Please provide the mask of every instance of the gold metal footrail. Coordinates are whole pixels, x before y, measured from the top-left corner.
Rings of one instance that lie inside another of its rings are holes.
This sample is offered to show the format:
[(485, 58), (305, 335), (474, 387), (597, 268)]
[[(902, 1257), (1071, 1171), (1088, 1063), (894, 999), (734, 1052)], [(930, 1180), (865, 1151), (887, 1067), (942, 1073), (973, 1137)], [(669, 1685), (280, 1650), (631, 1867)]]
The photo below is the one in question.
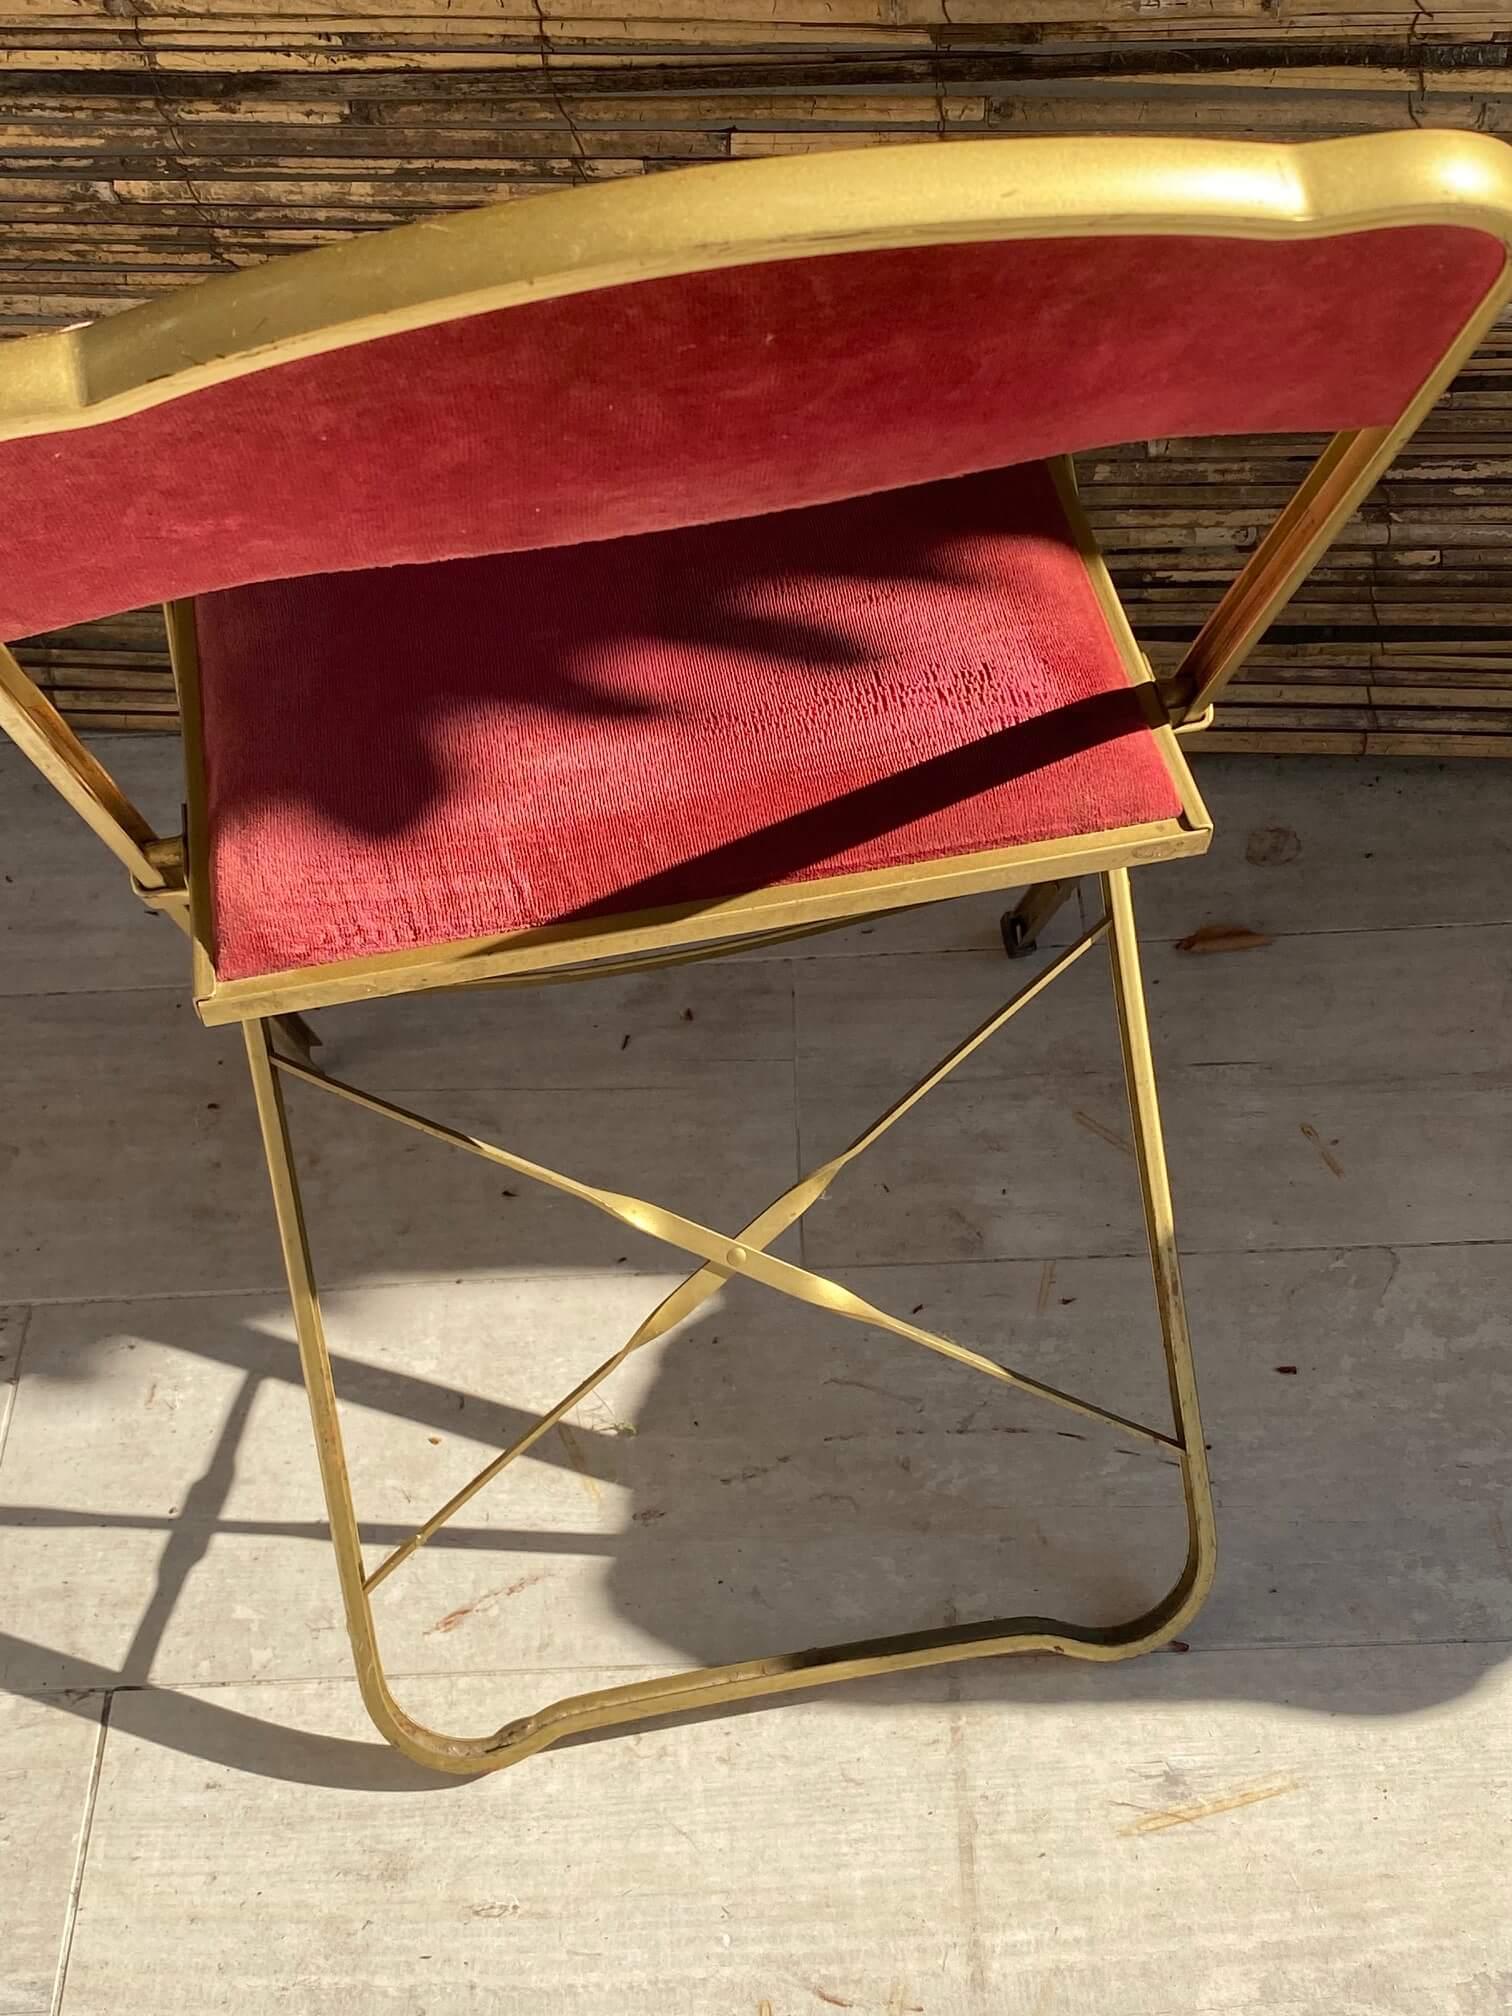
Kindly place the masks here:
[[(378, 1729), (406, 1755), (436, 1768), (463, 1773), (501, 1768), (572, 1733), (878, 1673), (1014, 1652), (1053, 1652), (1100, 1661), (1127, 1657), (1166, 1642), (1194, 1616), (1211, 1583), (1215, 1559), (1212, 1506), (1184, 1308), (1127, 871), (1119, 869), (1100, 877), (1106, 914), (841, 1152), (794, 1185), (736, 1233), (726, 1234), (636, 1197), (588, 1184), (364, 1092), (274, 1048), (268, 1020), (247, 1022), (245, 1034), (349, 1632), (363, 1697)], [(1189, 1551), (1177, 1583), (1159, 1603), (1121, 1626), (1097, 1626), (1029, 1616), (958, 1625), (707, 1668), (570, 1697), (487, 1734), (451, 1737), (420, 1726), (396, 1704), (381, 1666), (370, 1594), (479, 1491), (575, 1407), (634, 1352), (684, 1319), (734, 1274), (836, 1315), (882, 1329), (1015, 1388), (1178, 1454), (1188, 1519)], [(364, 1564), (283, 1095), (287, 1075), (582, 1201), (694, 1257), (700, 1263), (615, 1352), (537, 1420), (371, 1571)], [(771, 1255), (770, 1246), (827, 1190), (836, 1177), (969, 1056), (1098, 942), (1107, 939), (1150, 1253), (1172, 1401), (1172, 1430), (1137, 1422), (1009, 1368), (960, 1343), (881, 1309), (827, 1278)]]

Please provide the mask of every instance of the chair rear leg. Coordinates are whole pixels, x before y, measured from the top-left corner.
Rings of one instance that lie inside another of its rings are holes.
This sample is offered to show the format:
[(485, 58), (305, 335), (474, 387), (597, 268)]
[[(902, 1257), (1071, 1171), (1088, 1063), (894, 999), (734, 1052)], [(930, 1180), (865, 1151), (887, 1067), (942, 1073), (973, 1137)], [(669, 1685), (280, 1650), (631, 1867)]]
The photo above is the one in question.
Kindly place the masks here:
[(1110, 963), (1144, 1212), (1183, 1486), (1188, 1537), (1184, 1562), (1171, 1588), (1144, 1612), (1119, 1624), (1087, 1625), (1039, 1616), (1019, 1616), (901, 1634), (694, 1671), (564, 1699), (514, 1725), (508, 1733), (520, 1754), (584, 1731), (856, 1678), (968, 1659), (1027, 1653), (1054, 1653), (1096, 1661), (1122, 1660), (1165, 1646), (1194, 1619), (1211, 1588), (1216, 1560), (1215, 1520), (1185, 1310), (1132, 906), (1126, 870), (1100, 877), (1110, 920)]
[(1052, 880), (1034, 885), (1025, 891), (1019, 903), (1001, 916), (1000, 927), (1006, 954), (1011, 960), (1031, 956), (1038, 948), (1038, 937), (1056, 913), (1076, 892), (1078, 884), (1075, 878), (1068, 880)]
[(322, 1038), (304, 1016), (291, 1011), (270, 1018), (273, 1025), (283, 1037), (291, 1052), (307, 1064), (313, 1062), (313, 1050), (322, 1045)]

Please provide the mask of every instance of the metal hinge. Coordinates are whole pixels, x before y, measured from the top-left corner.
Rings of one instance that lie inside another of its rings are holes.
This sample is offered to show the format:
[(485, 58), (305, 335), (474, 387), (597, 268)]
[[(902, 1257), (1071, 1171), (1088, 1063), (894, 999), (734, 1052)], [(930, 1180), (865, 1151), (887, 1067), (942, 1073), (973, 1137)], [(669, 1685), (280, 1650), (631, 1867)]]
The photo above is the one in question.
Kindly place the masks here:
[(130, 879), (134, 892), (147, 908), (166, 913), (187, 913), (188, 899), (186, 843), (181, 834), (145, 842), (141, 852), (162, 878), (161, 886), (146, 886), (134, 876)]
[(1210, 703), (1201, 713), (1179, 723), (1174, 731), (1178, 738), (1196, 735), (1210, 727), (1213, 723), (1215, 715), (1215, 707)]

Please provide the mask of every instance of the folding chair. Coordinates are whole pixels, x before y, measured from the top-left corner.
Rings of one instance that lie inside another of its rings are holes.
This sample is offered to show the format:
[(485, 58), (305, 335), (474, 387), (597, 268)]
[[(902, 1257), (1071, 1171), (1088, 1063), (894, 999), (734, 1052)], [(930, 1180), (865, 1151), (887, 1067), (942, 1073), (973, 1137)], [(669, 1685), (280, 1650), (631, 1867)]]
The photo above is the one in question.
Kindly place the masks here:
[[(1213, 1577), (1213, 1525), (1131, 904), (1130, 868), (1203, 852), (1212, 830), (1177, 739), (1202, 726), (1213, 700), (1509, 299), (1512, 153), (1485, 137), (1420, 133), (1294, 147), (1135, 139), (988, 141), (709, 167), (416, 225), (212, 281), (95, 326), (20, 340), (0, 355), (0, 473), (7, 495), (0, 635), (12, 639), (165, 597), (187, 749), (187, 835), (157, 837), (8, 654), (0, 653), (0, 721), (127, 867), (138, 896), (186, 930), (202, 1020), (243, 1025), (358, 1678), (376, 1726), (408, 1756), (456, 1773), (498, 1768), (576, 1731), (895, 1669), (1018, 1651), (1114, 1660), (1167, 1642), (1197, 1611)], [(1175, 1587), (1116, 1628), (1029, 1615), (778, 1655), (580, 1695), (486, 1734), (445, 1736), (413, 1721), (392, 1698), (374, 1634), (370, 1592), (610, 1374), (736, 1276), (909, 1342), (1175, 1455), (1190, 1539)], [(716, 1228), (442, 1125), (315, 1067), (300, 1015), (330, 1004), (433, 988), (575, 980), (713, 955), (977, 891), (1029, 891), (1006, 927), (1019, 948), (1076, 878), (1096, 876), (1101, 902), (1091, 925), (852, 1143), (736, 1228)], [(690, 1257), (691, 1271), (625, 1342), (382, 1560), (361, 1548), (282, 1089), (293, 1078), (593, 1207)], [(1137, 1423), (879, 1307), (771, 1249), (849, 1164), (1073, 963), (1107, 942), (1173, 1420)], [(1135, 642), (1077, 502), (1069, 455), (1134, 439), (1270, 431), (1334, 437), (1169, 680), (1156, 680)]]

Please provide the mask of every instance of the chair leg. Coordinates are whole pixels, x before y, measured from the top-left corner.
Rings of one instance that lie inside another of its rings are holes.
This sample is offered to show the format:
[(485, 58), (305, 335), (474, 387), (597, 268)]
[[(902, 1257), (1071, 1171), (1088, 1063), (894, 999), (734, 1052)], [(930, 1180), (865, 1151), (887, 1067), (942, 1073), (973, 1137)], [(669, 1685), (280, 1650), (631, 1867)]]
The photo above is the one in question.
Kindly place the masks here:
[(399, 1751), (427, 1766), (461, 1774), (499, 1769), (572, 1734), (880, 1673), (1013, 1653), (1051, 1653), (1102, 1661), (1124, 1659), (1167, 1643), (1195, 1616), (1211, 1585), (1215, 1555), (1213, 1510), (1184, 1306), (1127, 872), (1118, 870), (1101, 878), (1108, 912), (1111, 972), (1188, 1523), (1186, 1562), (1170, 1591), (1146, 1611), (1119, 1625), (1089, 1625), (1030, 1615), (971, 1623), (795, 1652), (682, 1673), (569, 1697), (487, 1734), (453, 1737), (427, 1729), (398, 1708), (385, 1677), (376, 1636), (331, 1373), (281, 1087), (267, 1021), (247, 1023), (245, 1034), (346, 1616), (361, 1692), (376, 1727)]
[(493, 1737), (449, 1739), (418, 1725), (395, 1703), (383, 1669), (368, 1592), (328, 1350), (280, 1081), (271, 1062), (271, 1021), (251, 1021), (243, 1025), (250, 1070), (294, 1316), (301, 1366), (309, 1402), (329, 1525), (360, 1692), (374, 1724), (390, 1743), (414, 1760), (445, 1770), (470, 1773), (512, 1759), (488, 1754)]
[(1186, 1567), (1168, 1599), (1180, 1615), (1161, 1635), (1167, 1639), (1194, 1616), (1210, 1591), (1216, 1564), (1216, 1536), (1209, 1470), (1197, 1396), (1195, 1372), (1186, 1314), (1128, 870), (1119, 868), (1100, 878), (1110, 919), (1109, 956), (1148, 1245), (1176, 1431), (1181, 1445), (1181, 1472), (1188, 1519), (1189, 1547)]
[(306, 1018), (298, 1013), (288, 1012), (271, 1018), (272, 1025), (282, 1034), (291, 1052), (307, 1064), (312, 1062), (314, 1049), (321, 1046), (323, 1040)]
[(1038, 937), (1056, 913), (1076, 893), (1077, 879), (1048, 881), (1034, 885), (1025, 891), (1019, 903), (1001, 916), (1000, 927), (1006, 954), (1011, 959), (1028, 957), (1038, 949)]

